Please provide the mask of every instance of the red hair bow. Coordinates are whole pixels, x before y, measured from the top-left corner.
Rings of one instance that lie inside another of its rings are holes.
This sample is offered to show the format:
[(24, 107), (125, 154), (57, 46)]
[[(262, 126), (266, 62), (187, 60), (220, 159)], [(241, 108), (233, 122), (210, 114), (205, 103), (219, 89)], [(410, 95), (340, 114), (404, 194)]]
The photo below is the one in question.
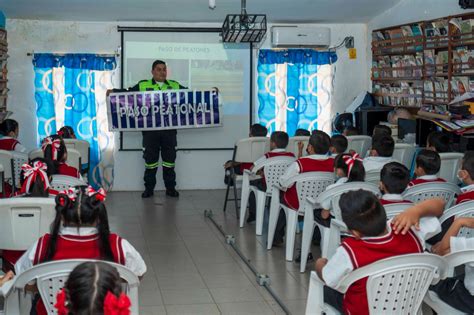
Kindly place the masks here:
[(60, 136), (63, 137), (64, 136), (64, 132), (61, 130), (60, 130), (56, 133)]
[(23, 172), (25, 180), (21, 188), (20, 194), (21, 193), (23, 194), (29, 192), (31, 186), (36, 180), (37, 176), (41, 177), (43, 184), (45, 190), (49, 188), (50, 186), (49, 180), (46, 172), (47, 170), (47, 165), (41, 161), (35, 161), (32, 166), (28, 164), (23, 164), (21, 168)]
[(115, 295), (109, 291), (106, 295), (104, 302), (104, 315), (129, 315), (130, 313), (130, 309), (131, 303), (129, 297), (123, 293), (122, 292), (118, 298)]
[[(68, 197), (71, 201), (75, 201), (75, 200), (77, 196), (77, 190), (74, 188), (69, 188), (66, 190), (60, 191), (59, 194), (63, 194), (68, 196)], [(60, 200), (61, 207), (62, 206), (64, 206), (63, 201), (64, 203), (64, 200)]]
[(343, 159), (348, 168), (347, 176), (349, 176), (351, 172), (353, 166), (356, 160), (362, 162), (364, 162), (363, 161), (357, 153), (355, 153), (351, 156), (349, 155), (345, 155), (344, 154)]
[(106, 193), (104, 189), (102, 188), (101, 188), (96, 191), (93, 187), (89, 186), (88, 186), (85, 191), (85, 192), (87, 196), (92, 197), (94, 194), (96, 199), (102, 202), (105, 201), (106, 197)]
[(43, 151), (43, 153), (46, 149), (48, 145), (51, 145), (52, 153), (52, 157), (54, 161), (56, 161), (58, 157), (58, 152), (60, 148), (61, 140), (59, 139), (52, 140), (52, 138), (50, 135), (43, 140), (41, 148)]
[(69, 313), (69, 311), (66, 305), (66, 303), (67, 299), (65, 291), (63, 287), (58, 293), (56, 297), (56, 303), (54, 306), (57, 310), (58, 315), (68, 315)]

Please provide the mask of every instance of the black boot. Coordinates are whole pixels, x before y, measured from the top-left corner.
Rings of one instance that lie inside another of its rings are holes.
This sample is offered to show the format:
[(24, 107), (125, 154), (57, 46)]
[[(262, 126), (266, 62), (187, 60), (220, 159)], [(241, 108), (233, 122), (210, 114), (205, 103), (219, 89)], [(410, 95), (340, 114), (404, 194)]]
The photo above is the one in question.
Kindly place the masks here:
[(155, 193), (151, 190), (146, 190), (142, 193), (141, 197), (144, 198), (148, 198), (153, 196), (154, 194)]
[(166, 189), (166, 194), (167, 196), (176, 198), (179, 197), (179, 192), (174, 188), (169, 188), (171, 189)]

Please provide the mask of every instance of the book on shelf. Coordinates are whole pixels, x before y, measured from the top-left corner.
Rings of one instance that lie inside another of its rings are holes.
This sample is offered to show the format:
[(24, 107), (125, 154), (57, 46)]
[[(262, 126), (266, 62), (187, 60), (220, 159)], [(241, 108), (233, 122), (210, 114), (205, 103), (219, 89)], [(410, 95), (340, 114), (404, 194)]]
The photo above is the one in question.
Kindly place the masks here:
[(449, 64), (448, 66), (449, 60), (449, 52), (447, 51), (439, 51), (436, 55), (436, 73), (446, 73), (448, 72)]
[(411, 27), (409, 26), (401, 26), (402, 33), (404, 37), (413, 37), (413, 32)]

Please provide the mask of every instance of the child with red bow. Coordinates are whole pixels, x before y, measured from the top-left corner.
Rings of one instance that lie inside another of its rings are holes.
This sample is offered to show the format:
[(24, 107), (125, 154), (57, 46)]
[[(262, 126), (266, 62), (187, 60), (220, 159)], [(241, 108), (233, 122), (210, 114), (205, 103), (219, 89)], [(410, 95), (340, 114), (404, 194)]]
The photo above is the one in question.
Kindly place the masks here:
[(57, 295), (55, 307), (57, 310), (58, 315), (81, 314), (125, 315), (129, 315), (131, 303), (129, 298), (122, 291), (121, 279), (116, 269), (112, 266), (105, 263), (87, 262), (79, 265), (72, 271), (64, 287)]
[[(112, 261), (126, 266), (138, 276), (142, 276), (146, 271), (146, 265), (138, 251), (127, 241), (115, 234), (110, 232), (107, 213), (104, 203), (106, 195), (103, 189), (96, 191), (91, 187), (82, 186), (61, 192), (56, 196), (56, 216), (51, 228), (51, 233), (47, 233), (31, 246), (15, 265), (16, 275), (38, 264), (49, 261), (68, 259), (95, 259)], [(40, 299), (35, 306), (38, 315), (47, 314), (43, 304)]]
[(57, 174), (79, 178), (81, 178), (79, 171), (74, 167), (70, 166), (66, 164), (67, 158), (67, 149), (65, 144), (61, 136), (57, 135), (53, 135), (47, 137), (43, 140), (41, 148), (43, 151), (45, 160), (53, 167), (52, 172), (53, 174)]
[(32, 160), (29, 164), (23, 164), (21, 168), (22, 170), (20, 177), (21, 184), (21, 188), (17, 196), (26, 197), (55, 197), (59, 192), (51, 188), (50, 183), (52, 179), (52, 175), (51, 166), (48, 167), (47, 162), (41, 158), (37, 158)]

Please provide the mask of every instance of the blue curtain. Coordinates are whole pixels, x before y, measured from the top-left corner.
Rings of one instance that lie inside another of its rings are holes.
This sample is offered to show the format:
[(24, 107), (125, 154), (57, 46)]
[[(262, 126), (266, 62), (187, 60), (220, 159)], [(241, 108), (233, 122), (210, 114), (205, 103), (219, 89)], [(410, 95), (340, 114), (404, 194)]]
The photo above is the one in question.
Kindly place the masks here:
[[(97, 109), (98, 110), (95, 91), (98, 72), (116, 69), (116, 61), (114, 57), (107, 57), (90, 54), (68, 54), (64, 55), (46, 54), (35, 54), (33, 61), (35, 69), (35, 97), (37, 105), (36, 113), (38, 124), (38, 143), (46, 136), (57, 133), (57, 126), (56, 121), (58, 117), (64, 117), (64, 125), (71, 126), (74, 130), (77, 138), (88, 141), (90, 145), (91, 154), (90, 158), (89, 181), (94, 187), (102, 186), (101, 172), (96, 170), (101, 158), (98, 140)], [(60, 79), (53, 77), (53, 68), (60, 68)]]
[[(297, 129), (313, 130), (318, 128), (318, 117), (325, 106), (318, 103), (318, 85), (327, 84), (332, 84), (332, 78), (326, 80), (317, 74), (320, 66), (334, 64), (337, 60), (336, 52), (320, 52), (309, 49), (295, 49), (279, 51), (265, 49), (259, 51), (258, 68), (258, 105), (257, 118), (259, 123), (266, 126), (270, 132), (278, 130), (286, 131), (292, 137)], [(328, 93), (332, 90), (328, 88)]]

